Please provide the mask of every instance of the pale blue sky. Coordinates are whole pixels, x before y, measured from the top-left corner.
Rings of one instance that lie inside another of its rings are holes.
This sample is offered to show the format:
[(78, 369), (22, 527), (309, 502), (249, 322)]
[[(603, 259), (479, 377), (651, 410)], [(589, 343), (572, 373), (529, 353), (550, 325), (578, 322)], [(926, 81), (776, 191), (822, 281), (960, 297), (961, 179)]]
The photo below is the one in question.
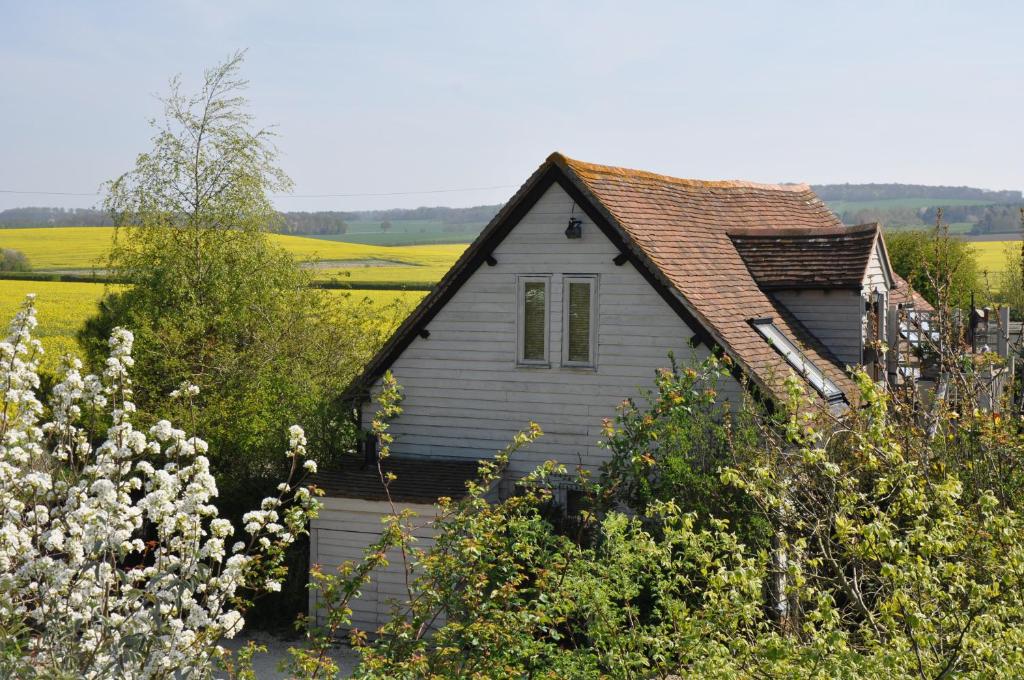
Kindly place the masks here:
[[(237, 48), (250, 48), (245, 71), (257, 120), (278, 125), (283, 167), (294, 177), (297, 194), (393, 192), (517, 185), (555, 148), (583, 160), (642, 168), (684, 177), (819, 182), (893, 181), (1024, 189), (1024, 39), (1024, 7), (1020, 3), (860, 2), (751, 3), (613, 2), (202, 2), (36, 2), (0, 0), (0, 189), (88, 192), (127, 168), (149, 142), (148, 120), (160, 111), (153, 94), (165, 91), (168, 77), (178, 72), (193, 86), (204, 69)], [(512, 188), (428, 195), (278, 200), (283, 209), (347, 209), (493, 203), (507, 199)], [(0, 209), (20, 205), (89, 206), (97, 199), (0, 194)]]

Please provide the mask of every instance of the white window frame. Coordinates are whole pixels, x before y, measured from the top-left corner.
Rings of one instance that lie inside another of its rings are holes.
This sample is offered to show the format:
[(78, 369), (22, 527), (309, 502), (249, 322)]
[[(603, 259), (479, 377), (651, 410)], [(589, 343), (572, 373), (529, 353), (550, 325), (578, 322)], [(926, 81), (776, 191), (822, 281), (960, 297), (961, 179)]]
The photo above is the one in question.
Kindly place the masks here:
[[(517, 277), (516, 296), (517, 321), (516, 326), (516, 365), (524, 367), (549, 367), (551, 325), (550, 320), (551, 298), (551, 275), (522, 275)], [(544, 350), (542, 359), (528, 359), (524, 358), (525, 342), (525, 287), (527, 283), (543, 283), (545, 287), (544, 304)]]
[(777, 351), (797, 373), (803, 376), (822, 397), (830, 404), (847, 401), (845, 396), (835, 383), (827, 377), (821, 369), (817, 366), (775, 325), (772, 318), (755, 318), (748, 320), (752, 327), (761, 335), (763, 339)]
[[(573, 368), (596, 368), (597, 364), (598, 328), (598, 312), (599, 276), (595, 274), (569, 274), (562, 277), (562, 366)], [(569, 359), (569, 287), (571, 283), (586, 283), (590, 285), (590, 300), (589, 357), (587, 361), (573, 361)]]

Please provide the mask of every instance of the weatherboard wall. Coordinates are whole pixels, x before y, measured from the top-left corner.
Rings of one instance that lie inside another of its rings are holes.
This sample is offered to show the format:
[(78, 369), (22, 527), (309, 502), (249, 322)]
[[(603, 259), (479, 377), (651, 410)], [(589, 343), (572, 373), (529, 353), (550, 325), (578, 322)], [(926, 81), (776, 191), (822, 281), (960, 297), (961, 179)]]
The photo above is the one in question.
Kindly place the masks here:
[[(381, 517), (395, 511), (409, 510), (416, 514), (413, 533), (417, 540), (417, 548), (428, 549), (433, 545), (436, 531), (432, 523), (437, 513), (437, 506), (418, 504), (399, 503), (394, 509), (388, 502), (326, 496), (319, 501), (322, 505), (317, 518), (312, 520), (310, 526), (310, 566), (320, 565), (325, 573), (336, 573), (337, 568), (345, 562), (359, 563), (363, 558), (365, 550), (379, 540), (385, 527)], [(360, 588), (361, 596), (350, 601), (349, 606), (352, 610), (350, 626), (371, 633), (390, 618), (393, 602), (406, 602), (409, 598), (409, 583), (415, 575), (408, 575), (399, 549), (393, 547), (387, 554), (388, 564), (375, 570), (368, 582)], [(309, 611), (314, 612), (320, 625), (326, 624), (326, 617), (316, 589), (311, 589), (309, 596)]]
[(812, 290), (777, 291), (774, 295), (816, 338), (822, 342), (843, 365), (858, 366), (862, 359), (861, 334), (864, 304), (860, 292), (852, 290)]
[(875, 292), (888, 292), (888, 280), (885, 271), (880, 243), (876, 243), (875, 248), (873, 248), (868, 262), (865, 275), (864, 288), (865, 295)]
[[(653, 387), (656, 369), (668, 366), (670, 352), (682, 363), (707, 356), (706, 348), (690, 348), (691, 330), (631, 264), (614, 265), (618, 250), (556, 184), (544, 194), (494, 251), (495, 266), (482, 264), (428, 324), (429, 338), (416, 337), (390, 368), (404, 391), (403, 412), (391, 425), (393, 455), (488, 458), (534, 420), (546, 434), (512, 459), (512, 475), (521, 475), (545, 460), (556, 459), (573, 468), (580, 463), (592, 470), (608, 457), (600, 445), (603, 419), (614, 417), (617, 404)], [(599, 277), (596, 369), (561, 367), (563, 275), (595, 274)], [(517, 367), (517, 275), (550, 275), (548, 322), (549, 367)], [(729, 376), (717, 387), (722, 398), (738, 403), (741, 386)], [(583, 238), (570, 240), (563, 234), (570, 215), (583, 218)], [(366, 426), (373, 410), (366, 407)]]

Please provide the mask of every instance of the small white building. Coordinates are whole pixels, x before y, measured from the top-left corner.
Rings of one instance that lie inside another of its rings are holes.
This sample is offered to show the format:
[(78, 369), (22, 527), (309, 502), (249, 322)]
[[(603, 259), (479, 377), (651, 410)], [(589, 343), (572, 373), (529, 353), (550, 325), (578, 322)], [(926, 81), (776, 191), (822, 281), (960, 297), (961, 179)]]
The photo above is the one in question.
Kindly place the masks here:
[[(696, 181), (580, 162), (555, 153), (529, 178), (383, 348), (351, 392), (365, 429), (372, 415), (371, 400), (385, 371), (391, 370), (404, 391), (403, 412), (390, 426), (395, 439), (388, 462), (403, 487), (394, 500), (428, 516), (437, 496), (459, 496), (479, 459), (490, 457), (532, 420), (542, 426), (544, 437), (513, 459), (504, 488), (546, 459), (597, 470), (608, 455), (598, 444), (604, 418), (614, 417), (617, 404), (652, 386), (656, 370), (667, 366), (670, 352), (681, 360), (714, 352), (730, 357), (734, 379), (718, 387), (722, 400), (739, 400), (743, 383), (767, 401), (781, 394), (782, 381), (793, 371), (805, 377), (814, 393), (838, 410), (844, 408), (856, 390), (845, 369), (862, 363), (891, 296), (910, 296), (909, 288), (891, 270), (879, 226), (845, 227), (807, 185), (769, 185), (735, 181)], [(356, 557), (381, 532), (382, 492), (371, 441), (364, 457), (319, 477), (328, 494), (326, 508), (312, 526), (311, 562), (329, 566)], [(383, 601), (405, 593), (393, 574), (385, 574), (368, 589), (356, 609), (356, 626), (373, 629), (388, 610)]]

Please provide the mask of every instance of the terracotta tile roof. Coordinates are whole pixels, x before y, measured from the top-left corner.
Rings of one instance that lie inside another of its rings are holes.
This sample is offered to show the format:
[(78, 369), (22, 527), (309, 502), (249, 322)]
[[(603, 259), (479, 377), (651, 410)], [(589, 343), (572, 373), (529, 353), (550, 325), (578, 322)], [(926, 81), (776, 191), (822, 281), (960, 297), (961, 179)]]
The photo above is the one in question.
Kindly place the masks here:
[[(389, 457), (382, 462), (383, 471), (392, 473), (397, 477), (389, 485), (391, 498), (396, 502), (431, 504), (441, 497), (460, 498), (466, 495), (466, 482), (477, 477), (478, 461), (462, 459), (412, 458)], [(348, 456), (340, 463), (314, 476), (312, 483), (323, 489), (326, 495), (369, 500), (387, 500), (376, 465), (365, 465), (362, 457)]]
[(895, 272), (893, 272), (893, 277), (895, 284), (894, 289), (890, 291), (889, 296), (890, 303), (897, 304), (905, 304), (912, 303), (917, 310), (928, 311), (934, 311), (933, 307), (927, 300), (911, 287), (909, 283)]
[(852, 227), (837, 228), (833, 227), (802, 229), (732, 229), (728, 234), (753, 278), (762, 290), (846, 288), (860, 290), (863, 284), (868, 264), (879, 233), (877, 223)]
[[(555, 152), (532, 174), (439, 283), (404, 322), (347, 392), (354, 397), (363, 399), (370, 384), (383, 373), (495, 248), (547, 187), (557, 182), (571, 193), (586, 213), (600, 219), (602, 228), (695, 331), (702, 342), (723, 348), (736, 362), (744, 374), (768, 395), (783, 396), (782, 383), (791, 372), (788, 363), (749, 325), (749, 319), (769, 317), (852, 400), (857, 390), (842, 366), (824, 347), (758, 284), (730, 236), (771, 230), (781, 237), (812, 231), (824, 234), (832, 230), (839, 238), (850, 232), (806, 184), (778, 185), (738, 181), (705, 181), (675, 178), (648, 172), (584, 163)], [(851, 256), (850, 269), (860, 260)], [(855, 233), (846, 237), (855, 242)]]
[(785, 360), (748, 324), (751, 318), (774, 317), (777, 326), (852, 399), (857, 390), (838, 362), (758, 286), (730, 238), (729, 231), (748, 229), (843, 229), (840, 221), (807, 185), (773, 185), (734, 181), (711, 182), (679, 179), (651, 173), (597, 165), (577, 161), (556, 153), (547, 159), (562, 168), (625, 231), (632, 243), (681, 296), (690, 310), (757, 384), (771, 393), (782, 397), (782, 381), (792, 372)]

